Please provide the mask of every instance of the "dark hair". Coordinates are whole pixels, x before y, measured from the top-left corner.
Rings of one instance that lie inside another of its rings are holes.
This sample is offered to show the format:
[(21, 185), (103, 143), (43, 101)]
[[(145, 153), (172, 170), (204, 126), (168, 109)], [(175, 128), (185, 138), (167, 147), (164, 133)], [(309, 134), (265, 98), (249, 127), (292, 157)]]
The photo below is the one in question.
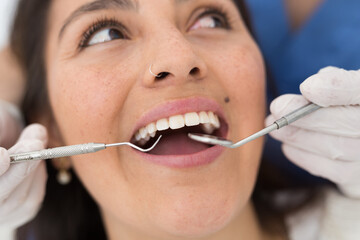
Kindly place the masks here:
[[(18, 239), (23, 240), (28, 239), (30, 235), (34, 239), (40, 240), (93, 239), (106, 239), (106, 235), (97, 205), (87, 192), (74, 173), (71, 183), (66, 186), (59, 185), (56, 180), (56, 171), (51, 164), (47, 164), (48, 178), (46, 194), (42, 207), (35, 219), (18, 229)], [(49, 102), (47, 93), (46, 72), (44, 56), (48, 15), (51, 2), (50, 0), (20, 0), (11, 38), (12, 49), (18, 60), (23, 70), (26, 81), (26, 90), (22, 105), (22, 110), (27, 123), (31, 123), (35, 121), (44, 113), (51, 117), (52, 113)], [(266, 205), (269, 199), (264, 190), (268, 189), (267, 180), (258, 182), (254, 195), (254, 200), (260, 220), (265, 219), (262, 223), (268, 223), (267, 216), (274, 215), (279, 216), (279, 222), (281, 222), (282, 217), (274, 211), (270, 204)], [(243, 0), (237, 0), (236, 4), (246, 24), (251, 31), (250, 19)], [(282, 224), (276, 231), (283, 231)], [(265, 227), (269, 225), (264, 224)]]

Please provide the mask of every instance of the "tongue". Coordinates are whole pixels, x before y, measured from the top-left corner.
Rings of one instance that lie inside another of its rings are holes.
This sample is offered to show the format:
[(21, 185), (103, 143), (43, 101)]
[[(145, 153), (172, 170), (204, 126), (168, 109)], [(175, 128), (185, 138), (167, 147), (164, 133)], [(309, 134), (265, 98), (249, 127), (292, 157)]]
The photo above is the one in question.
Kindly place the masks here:
[(199, 152), (208, 148), (208, 145), (198, 142), (189, 139), (186, 133), (176, 133), (174, 134), (164, 135), (158, 144), (150, 153), (150, 154), (159, 155), (182, 155), (191, 154)]

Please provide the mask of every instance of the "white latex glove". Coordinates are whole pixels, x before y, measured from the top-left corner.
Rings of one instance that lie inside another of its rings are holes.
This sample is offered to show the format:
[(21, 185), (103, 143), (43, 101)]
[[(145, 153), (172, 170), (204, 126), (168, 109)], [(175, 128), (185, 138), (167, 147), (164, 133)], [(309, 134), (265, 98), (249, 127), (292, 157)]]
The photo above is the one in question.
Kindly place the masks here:
[(323, 189), (323, 192), (318, 196), (316, 200), (305, 206), (299, 211), (286, 216), (286, 222), (289, 235), (289, 239), (294, 240), (356, 240), (360, 239), (359, 217), (360, 207), (359, 200), (350, 198), (343, 195), (331, 187)]
[(277, 131), (273, 131), (270, 135), (283, 143), (282, 150), (289, 160), (314, 175), (323, 177), (336, 183), (342, 192), (350, 197), (356, 198), (360, 198), (360, 70), (356, 71), (349, 71), (333, 67), (327, 67), (305, 80), (300, 86), (300, 90), (303, 96), (299, 95), (284, 95), (279, 97), (273, 101), (270, 107), (271, 114), (266, 120), (267, 125), (271, 124), (275, 120), (292, 111), (306, 104), (310, 101), (324, 107), (309, 115)]
[(22, 225), (32, 219), (37, 213), (44, 198), (47, 175), (44, 161), (32, 161), (10, 165), (10, 160), (9, 155), (14, 153), (32, 151), (44, 149), (47, 143), (47, 133), (45, 128), (41, 125), (37, 124), (33, 124), (24, 129), (17, 143), (7, 151), (3, 148), (0, 148), (0, 227), (3, 228), (14, 229)]
[(11, 147), (19, 136), (22, 129), (23, 129), (23, 125), (21, 116), (20, 112), (16, 106), (10, 103), (0, 100), (0, 146), (3, 147), (7, 148)]

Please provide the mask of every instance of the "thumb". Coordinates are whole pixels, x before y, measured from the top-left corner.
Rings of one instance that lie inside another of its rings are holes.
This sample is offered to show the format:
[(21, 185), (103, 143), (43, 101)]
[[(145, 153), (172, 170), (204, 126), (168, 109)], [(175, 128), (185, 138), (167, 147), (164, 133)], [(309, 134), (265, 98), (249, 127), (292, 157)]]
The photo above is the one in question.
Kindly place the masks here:
[(35, 139), (39, 140), (44, 143), (45, 146), (47, 143), (48, 138), (46, 128), (43, 126), (39, 124), (32, 124), (28, 126), (27, 126), (22, 132), (18, 140), (18, 142), (26, 140), (31, 140)]
[(39, 124), (32, 124), (28, 126), (22, 131), (22, 132), (16, 144), (9, 149), (10, 154), (29, 151), (33, 151), (45, 148), (46, 147), (48, 138), (46, 128), (43, 126)]
[(354, 71), (350, 70), (346, 70), (334, 67), (328, 67), (323, 69), (322, 69), (316, 74), (306, 79), (300, 86), (300, 90), (303, 96), (310, 101), (315, 103), (323, 107), (333, 106), (340, 105), (360, 105), (360, 70)]
[(6, 149), (2, 148), (0, 148), (0, 176), (4, 174), (8, 169), (10, 166), (10, 160), (9, 155)]

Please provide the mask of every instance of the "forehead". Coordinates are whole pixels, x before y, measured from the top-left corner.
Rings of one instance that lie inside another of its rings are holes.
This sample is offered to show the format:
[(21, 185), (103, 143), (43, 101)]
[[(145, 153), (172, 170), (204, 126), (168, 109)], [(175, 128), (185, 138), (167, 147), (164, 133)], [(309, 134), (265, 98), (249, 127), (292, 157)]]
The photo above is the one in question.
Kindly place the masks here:
[[(88, 12), (105, 9), (114, 9), (116, 8), (124, 10), (130, 10), (137, 11), (145, 5), (150, 5), (169, 4), (166, 6), (173, 5), (183, 5), (189, 2), (195, 3), (197, 2), (206, 3), (212, 1), (200, 0), (75, 0), (54, 0), (52, 5), (54, 10), (55, 10), (54, 14), (58, 13), (62, 16), (67, 18), (72, 16), (75, 17), (81, 13)], [(236, 5), (238, 1), (232, 0), (219, 0), (219, 2), (231, 2)]]
[[(50, 13), (50, 29), (59, 29), (59, 37), (61, 37), (65, 29), (70, 23), (78, 18), (82, 15), (93, 12), (97, 11), (113, 9), (117, 9), (135, 12), (139, 12), (139, 10), (145, 5), (156, 5), (156, 10), (163, 9), (167, 11), (169, 6), (174, 6), (175, 8), (180, 5), (184, 5), (184, 4), (189, 2), (193, 3), (200, 2), (204, 4), (212, 1), (200, 0), (75, 0), (54, 0), (52, 3), (52, 10)], [(234, 0), (221, 0), (221, 2), (230, 2), (235, 3)]]

